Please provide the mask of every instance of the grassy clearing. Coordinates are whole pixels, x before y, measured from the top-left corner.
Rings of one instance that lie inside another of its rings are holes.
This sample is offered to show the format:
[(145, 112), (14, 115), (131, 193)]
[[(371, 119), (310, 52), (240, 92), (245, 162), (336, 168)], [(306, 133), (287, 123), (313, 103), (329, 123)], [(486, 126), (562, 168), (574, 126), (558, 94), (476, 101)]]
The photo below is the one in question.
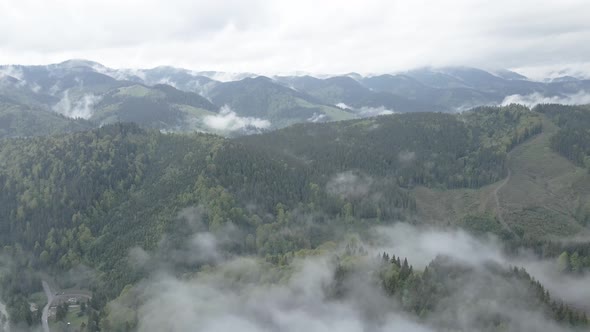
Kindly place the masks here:
[(67, 323), (69, 322), (70, 330), (78, 330), (82, 323), (87, 324), (88, 318), (86, 314), (79, 316), (80, 310), (80, 305), (70, 306), (69, 310), (66, 316), (63, 321), (59, 322), (54, 319), (49, 319), (49, 326), (52, 331), (68, 331), (67, 327)]
[(187, 105), (182, 105), (178, 104), (173, 106), (177, 107), (176, 108), (185, 113), (188, 115), (200, 118), (202, 117), (209, 116), (214, 116), (218, 114), (201, 108), (198, 108)]
[(119, 90), (116, 94), (116, 96), (125, 96), (138, 97), (138, 98), (151, 96), (156, 98), (159, 97), (163, 97), (164, 95), (162, 92), (139, 85), (133, 85), (131, 86), (119, 88)]
[(314, 109), (319, 107), (321, 112), (325, 114), (329, 117), (331, 121), (336, 121), (349, 120), (357, 117), (353, 114), (343, 110), (336, 107), (321, 105), (312, 104), (302, 99), (297, 99), (296, 101), (298, 106), (309, 108), (314, 108)]
[(338, 121), (354, 119), (355, 115), (349, 112), (333, 107), (326, 106), (322, 106), (322, 112), (329, 116), (332, 121)]

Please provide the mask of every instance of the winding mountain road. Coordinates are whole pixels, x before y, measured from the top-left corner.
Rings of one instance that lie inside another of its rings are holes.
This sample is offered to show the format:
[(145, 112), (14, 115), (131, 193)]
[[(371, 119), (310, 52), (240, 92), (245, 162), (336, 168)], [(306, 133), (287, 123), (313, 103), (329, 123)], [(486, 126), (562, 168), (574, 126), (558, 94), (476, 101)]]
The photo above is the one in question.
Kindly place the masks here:
[(49, 285), (46, 281), (43, 280), (42, 283), (43, 289), (47, 298), (47, 303), (43, 309), (42, 314), (42, 323), (43, 331), (46, 332), (50, 332), (50, 329), (48, 324), (49, 310), (49, 309), (54, 298), (54, 294), (53, 294)]

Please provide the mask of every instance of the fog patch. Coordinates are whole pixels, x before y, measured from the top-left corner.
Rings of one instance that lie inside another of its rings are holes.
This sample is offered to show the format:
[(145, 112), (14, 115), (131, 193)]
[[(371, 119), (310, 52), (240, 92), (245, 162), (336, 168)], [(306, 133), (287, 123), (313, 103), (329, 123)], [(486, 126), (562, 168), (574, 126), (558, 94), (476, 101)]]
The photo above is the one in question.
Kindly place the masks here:
[(10, 65), (8, 66), (0, 67), (0, 87), (4, 87), (12, 85), (18, 87), (23, 87), (28, 84), (24, 78), (24, 75), (22, 69)]
[(220, 108), (219, 114), (213, 115), (205, 116), (203, 121), (209, 128), (220, 131), (235, 131), (249, 128), (262, 129), (268, 129), (271, 125), (270, 121), (253, 117), (240, 117), (228, 106), (226, 105)]
[(525, 267), (529, 273), (539, 280), (551, 294), (558, 297), (569, 304), (571, 304), (575, 307), (586, 311), (590, 310), (590, 283), (590, 273), (578, 274), (569, 274), (563, 273), (558, 265), (557, 258), (554, 260), (542, 260), (528, 259), (521, 257), (512, 263)]
[[(531, 295), (528, 283), (523, 280), (503, 277), (503, 272), (509, 268), (508, 264), (516, 262), (503, 255), (498, 241), (493, 237), (478, 239), (460, 230), (444, 230), (417, 227), (406, 224), (397, 224), (392, 227), (376, 227), (362, 245), (369, 250), (369, 256), (360, 257), (364, 268), (344, 281), (345, 294), (337, 298), (333, 298), (332, 289), (341, 248), (316, 256), (308, 256), (294, 259), (287, 267), (280, 268), (256, 258), (238, 257), (217, 261), (216, 267), (207, 267), (188, 277), (182, 277), (170, 270), (160, 268), (139, 286), (142, 300), (138, 309), (138, 331), (145, 331), (288, 331), (311, 331), (316, 332), (339, 331), (349, 332), (374, 331), (398, 331), (421, 332), (447, 330), (482, 331), (480, 319), (503, 319), (502, 331), (566, 331), (563, 327), (546, 318), (546, 314), (527, 301)], [(409, 316), (396, 297), (387, 296), (379, 284), (364, 272), (374, 270), (378, 261), (376, 255), (384, 251), (409, 260), (415, 268), (422, 269), (434, 259), (441, 260), (444, 267), (459, 264), (465, 268), (442, 283), (450, 282), (450, 293), (442, 296), (426, 317)], [(207, 245), (221, 240), (217, 234), (209, 233), (205, 237), (203, 250), (209, 250)], [(196, 217), (196, 228), (200, 221)]]
[(20, 81), (25, 81), (24, 76), (22, 69), (12, 66), (8, 65), (10, 66), (6, 66), (0, 67), (0, 78), (4, 76), (9, 76), (15, 78)]
[[(3, 301), (3, 289), (0, 289), (0, 332), (11, 332), (10, 319), (8, 309), (6, 305)], [(0, 278), (4, 278), (4, 274), (9, 274), (14, 267), (13, 262), (10, 257), (6, 255), (0, 250)]]
[(463, 264), (480, 268), (486, 264), (491, 263), (507, 266), (514, 266), (523, 267), (535, 278), (540, 281), (553, 296), (577, 307), (590, 310), (590, 283), (590, 273), (575, 275), (562, 273), (557, 262), (557, 258), (545, 260), (540, 259), (528, 252), (521, 252), (515, 256), (508, 256), (503, 252), (501, 242), (495, 237), (491, 235), (481, 238), (477, 238), (460, 229), (454, 230), (443, 230), (427, 227), (418, 227), (403, 223), (398, 223), (390, 227), (378, 227), (372, 230), (374, 241), (371, 248), (374, 254), (381, 252), (390, 252), (402, 257), (407, 257), (415, 267), (422, 268), (438, 255), (443, 255)]
[(344, 103), (340, 102), (340, 103), (335, 104), (335, 106), (341, 109), (345, 110), (349, 110), (353, 109)]
[(193, 75), (204, 76), (216, 81), (223, 82), (238, 81), (247, 78), (254, 78), (260, 75), (249, 73), (241, 73), (223, 72), (219, 72), (213, 71), (215, 72), (193, 72)]
[(145, 81), (146, 77), (144, 70), (140, 69), (133, 69), (129, 68), (123, 69), (114, 69), (110, 68), (97, 64), (90, 66), (90, 68), (94, 71), (101, 74), (109, 76), (117, 80), (129, 80), (135, 78), (139, 78), (140, 80)]
[(85, 94), (80, 98), (76, 100), (72, 100), (69, 95), (69, 90), (66, 90), (63, 94), (63, 96), (58, 103), (54, 105), (52, 109), (56, 112), (70, 118), (77, 118), (88, 119), (93, 116), (94, 111), (94, 107), (101, 99), (101, 97), (93, 94)]
[(0, 331), (5, 332), (10, 332), (9, 318), (6, 306), (1, 300), (0, 303)]
[(503, 106), (514, 104), (521, 104), (531, 108), (539, 104), (554, 104), (573, 105), (590, 104), (590, 93), (584, 91), (580, 91), (574, 94), (568, 94), (557, 96), (546, 96), (537, 92), (527, 95), (512, 95), (505, 97), (501, 104)]
[(33, 92), (38, 93), (42, 90), (42, 87), (36, 83), (34, 82), (29, 84), (28, 85), (28, 86)]
[(59, 284), (61, 288), (68, 288), (87, 289), (91, 288), (91, 286), (96, 284), (99, 278), (99, 275), (97, 271), (83, 264), (78, 264), (66, 272), (60, 274), (56, 280)]
[(204, 264), (216, 264), (225, 260), (229, 248), (243, 239), (244, 235), (232, 222), (226, 222), (220, 225), (206, 224), (203, 219), (205, 213), (202, 207), (184, 208), (179, 214), (178, 223), (175, 227), (179, 229), (181, 234), (168, 234), (163, 236), (154, 250), (148, 251), (140, 247), (131, 248), (127, 256), (127, 261), (131, 268), (139, 271), (170, 270), (180, 267), (197, 267)]
[(177, 84), (173, 81), (172, 81), (170, 77), (166, 77), (164, 78), (160, 78), (162, 79), (158, 80), (156, 84), (161, 84), (170, 86), (176, 88), (174, 89), (179, 89)]
[[(266, 264), (247, 258), (241, 258), (227, 262), (215, 271), (199, 273), (193, 281), (184, 281), (167, 274), (161, 274), (154, 278), (145, 289), (148, 300), (139, 308), (139, 320), (138, 331), (217, 331), (221, 332), (244, 331), (305, 331), (316, 332), (339, 331), (350, 332), (373, 331), (433, 331), (397, 312), (386, 313), (387, 309), (395, 305), (391, 300), (378, 295), (369, 285), (358, 286), (364, 291), (355, 293), (356, 297), (335, 301), (329, 299), (329, 287), (333, 279), (335, 264), (326, 256), (298, 260), (291, 264), (295, 271), (280, 282), (275, 281), (264, 282), (264, 274), (270, 273)], [(371, 322), (358, 307), (361, 303), (379, 310), (386, 315), (383, 322)]]
[(388, 109), (383, 106), (377, 107), (365, 107), (367, 106), (354, 110), (354, 111), (358, 116), (363, 118), (367, 117), (371, 117), (383, 115), (388, 115), (397, 113), (393, 110)]
[(401, 151), (398, 155), (398, 159), (400, 162), (404, 164), (409, 163), (415, 160), (416, 158), (416, 153), (412, 151)]
[(357, 198), (366, 196), (368, 194), (373, 182), (371, 177), (358, 175), (351, 171), (346, 172), (338, 173), (329, 180), (326, 186), (326, 190), (331, 194), (347, 198)]
[(187, 85), (189, 90), (197, 93), (208, 100), (210, 102), (212, 102), (210, 95), (211, 90), (217, 86), (218, 82), (214, 81), (213, 81), (203, 84), (196, 80)]
[(328, 120), (328, 116), (326, 114), (314, 112), (312, 116), (306, 120), (309, 122), (316, 123), (322, 122), (326, 122)]
[(590, 79), (590, 62), (583, 62), (581, 63), (567, 64), (565, 67), (564, 64), (558, 64), (541, 66), (527, 67), (516, 68), (515, 70), (535, 81), (545, 82), (554, 80), (554, 79), (566, 76), (574, 77), (578, 79)]
[(131, 267), (136, 270), (142, 269), (145, 266), (150, 262), (151, 258), (150, 254), (142, 248), (140, 247), (134, 247), (132, 248), (131, 248), (128, 254), (127, 260)]
[[(471, 103), (462, 105), (451, 109), (451, 112), (456, 113), (462, 113), (470, 111), (475, 108), (482, 106), (497, 106), (497, 103), (492, 102), (488, 102), (486, 103)], [(463, 119), (460, 121), (464, 121)]]
[(378, 252), (391, 252), (402, 257), (406, 257), (416, 266), (423, 268), (438, 255), (443, 255), (449, 257), (461, 263), (476, 266), (483, 263), (492, 262), (500, 264), (506, 262), (499, 241), (495, 238), (491, 237), (485, 240), (477, 239), (462, 230), (451, 230), (443, 231), (432, 228), (422, 228), (403, 223), (398, 223), (391, 227), (378, 227), (373, 230), (376, 241), (375, 246)]

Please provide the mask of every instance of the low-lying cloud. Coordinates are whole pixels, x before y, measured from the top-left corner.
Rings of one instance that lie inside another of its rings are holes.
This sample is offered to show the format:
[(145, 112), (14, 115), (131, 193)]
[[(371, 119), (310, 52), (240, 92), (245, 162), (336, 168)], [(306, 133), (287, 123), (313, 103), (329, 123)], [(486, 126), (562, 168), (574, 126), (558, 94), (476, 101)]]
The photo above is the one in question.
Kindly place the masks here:
[(342, 110), (346, 110), (351, 112), (362, 118), (393, 114), (396, 113), (394, 110), (388, 109), (385, 106), (373, 107), (364, 106), (359, 108), (354, 108), (346, 104), (341, 102), (334, 105)]
[(590, 104), (590, 93), (585, 91), (580, 91), (574, 94), (569, 94), (557, 96), (546, 96), (538, 92), (526, 95), (520, 95), (518, 94), (505, 97), (501, 104), (503, 106), (511, 104), (521, 104), (531, 108), (539, 104), (556, 104), (573, 105)]
[(395, 111), (388, 109), (383, 106), (379, 106), (381, 107), (362, 107), (358, 109), (354, 110), (354, 111), (358, 116), (363, 117), (371, 117), (383, 115), (388, 115), (393, 114), (396, 112)]
[[(252, 259), (242, 258), (228, 262), (215, 273), (202, 273), (193, 281), (185, 282), (169, 275), (160, 276), (155, 282), (146, 287), (148, 300), (139, 310), (139, 331), (216, 331), (221, 332), (244, 331), (250, 332), (271, 331), (301, 331), (318, 332), (337, 331), (350, 332), (373, 331), (398, 331), (419, 332), (434, 331), (397, 312), (387, 312), (387, 308), (396, 304), (368, 286), (353, 300), (332, 301), (328, 299), (328, 289), (333, 277), (334, 264), (326, 257), (318, 257), (293, 262), (295, 272), (283, 283), (264, 284), (262, 273), (267, 272), (267, 267)], [(377, 315), (383, 314), (383, 322), (371, 322), (358, 307), (361, 302), (380, 311)]]
[[(0, 67), (0, 88), (4, 88), (10, 86), (23, 87), (28, 84), (24, 77), (23, 71), (19, 68), (10, 65), (6, 66)], [(34, 90), (36, 84), (30, 87), (33, 91), (38, 92)]]
[(351, 171), (338, 173), (329, 180), (326, 186), (327, 193), (340, 196), (347, 198), (356, 198), (366, 196), (371, 188), (373, 181), (370, 177), (357, 174)]
[(489, 262), (500, 263), (505, 263), (506, 260), (500, 248), (500, 244), (494, 237), (486, 240), (477, 239), (462, 230), (444, 231), (428, 228), (421, 228), (403, 223), (398, 223), (391, 227), (378, 227), (373, 230), (376, 241), (377, 252), (391, 252), (399, 256), (408, 258), (415, 266), (422, 268), (438, 255), (448, 256), (459, 262), (471, 265)]
[(308, 122), (317, 123), (321, 122), (325, 122), (328, 120), (328, 116), (325, 114), (314, 112), (314, 113), (311, 117), (307, 119)]
[(456, 261), (473, 266), (480, 266), (492, 262), (497, 264), (523, 267), (546, 287), (554, 296), (578, 307), (590, 309), (590, 288), (583, 286), (590, 284), (590, 274), (574, 275), (563, 274), (558, 266), (557, 259), (543, 260), (536, 258), (532, 253), (522, 252), (518, 256), (510, 257), (504, 254), (500, 241), (492, 236), (485, 238), (476, 238), (462, 230), (448, 230), (444, 231), (431, 228), (421, 228), (403, 223), (399, 223), (391, 227), (378, 227), (373, 230), (376, 239), (374, 244), (375, 252), (391, 252), (402, 257), (407, 257), (418, 268), (425, 267), (436, 255), (443, 255), (452, 258)]
[(10, 329), (8, 317), (8, 314), (5, 303), (0, 302), (0, 331), (10, 332)]
[(263, 119), (252, 117), (241, 117), (228, 106), (226, 105), (220, 109), (219, 114), (215, 115), (205, 116), (203, 121), (209, 128), (220, 131), (235, 131), (249, 128), (262, 129), (268, 129), (271, 125), (270, 121)]
[(57, 104), (53, 106), (53, 110), (58, 113), (70, 118), (77, 118), (88, 119), (93, 116), (94, 111), (94, 107), (102, 98), (93, 94), (85, 94), (80, 98), (74, 101), (69, 95), (69, 90), (66, 90), (63, 94), (63, 96)]
[[(516, 259), (506, 257), (500, 248), (500, 244), (494, 237), (478, 239), (460, 230), (440, 230), (413, 226), (399, 223), (391, 227), (374, 228), (367, 242), (361, 244), (370, 252), (362, 266), (378, 264), (377, 256), (385, 251), (406, 258), (420, 271), (438, 256), (443, 256), (467, 268), (453, 279), (461, 286), (445, 295), (431, 312), (421, 318), (408, 313), (396, 297), (387, 296), (377, 283), (366, 274), (353, 275), (344, 285), (346, 292), (342, 297), (334, 298), (331, 292), (337, 265), (335, 258), (342, 253), (339, 248), (316, 256), (297, 258), (286, 268), (279, 268), (254, 257), (236, 257), (216, 261), (216, 266), (204, 269), (188, 278), (180, 278), (171, 271), (160, 268), (137, 288), (143, 299), (137, 311), (138, 331), (253, 331), (306, 331), (315, 332), (342, 331), (346, 332), (379, 331), (422, 332), (446, 330), (481, 331), (481, 317), (502, 317), (504, 331), (567, 331), (561, 326), (547, 318), (546, 313), (525, 302), (532, 296), (526, 282), (518, 279), (506, 279), (500, 274), (490, 272), (488, 267), (491, 263), (506, 268), (516, 262), (531, 268), (533, 263), (548, 268), (548, 264), (523, 255)], [(219, 248), (210, 248), (210, 244), (219, 241), (218, 235), (207, 233), (207, 237), (191, 237), (190, 243), (198, 242), (202, 251), (218, 252)], [(544, 274), (548, 271), (531, 269), (536, 272)], [(549, 274), (545, 278), (554, 278)]]
[(352, 109), (351, 107), (346, 104), (342, 102), (338, 103), (334, 105), (339, 108), (344, 110), (348, 110)]
[(17, 79), (20, 81), (24, 81), (24, 76), (23, 71), (19, 68), (13, 66), (7, 65), (9, 66), (4, 66), (0, 67), (0, 78), (4, 76), (9, 76)]
[(398, 160), (403, 164), (409, 163), (415, 160), (416, 158), (416, 153), (412, 151), (401, 151), (398, 155)]

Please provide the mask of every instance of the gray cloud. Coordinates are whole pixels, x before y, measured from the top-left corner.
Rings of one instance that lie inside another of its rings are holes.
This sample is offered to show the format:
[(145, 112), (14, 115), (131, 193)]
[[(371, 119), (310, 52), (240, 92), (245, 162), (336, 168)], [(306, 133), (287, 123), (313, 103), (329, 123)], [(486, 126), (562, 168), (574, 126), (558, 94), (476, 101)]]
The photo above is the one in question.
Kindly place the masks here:
[[(275, 284), (266, 284), (262, 281), (263, 273), (268, 272), (268, 267), (252, 259), (241, 258), (227, 262), (216, 271), (200, 273), (192, 282), (180, 280), (167, 274), (158, 276), (154, 281), (144, 288), (148, 301), (139, 308), (139, 331), (226, 331), (308, 331), (313, 332), (336, 331), (354, 332), (367, 331), (399, 331), (424, 332), (432, 330), (413, 321), (402, 314), (393, 312), (387, 315), (384, 322), (373, 328), (362, 316), (362, 311), (358, 310), (358, 303), (348, 300), (338, 302), (327, 299), (328, 287), (333, 280), (334, 266), (327, 257), (316, 257), (293, 262), (294, 273), (286, 278), (285, 283)], [(366, 305), (395, 304), (368, 285), (364, 285), (360, 288), (365, 292), (357, 292), (357, 300), (362, 300)]]
[(495, 239), (491, 238), (487, 241), (483, 241), (475, 238), (461, 230), (453, 231), (444, 231), (428, 228), (420, 228), (404, 223), (399, 223), (391, 227), (382, 227), (374, 229), (375, 236), (377, 240), (376, 252), (391, 252), (398, 256), (407, 257), (412, 263), (421, 268), (425, 266), (438, 255), (445, 255), (465, 264), (474, 265), (486, 262), (504, 263), (506, 260), (500, 248), (499, 242)]
[(395, 111), (388, 109), (385, 106), (373, 107), (364, 106), (357, 109), (351, 107), (344, 103), (337, 103), (335, 106), (341, 109), (350, 111), (351, 112), (362, 118), (367, 117), (372, 117), (382, 115), (387, 115), (395, 113)]
[(373, 181), (370, 177), (356, 174), (350, 170), (346, 172), (338, 173), (330, 179), (326, 186), (328, 193), (348, 198), (362, 197), (367, 195), (373, 182)]
[(387, 109), (383, 106), (379, 106), (381, 107), (362, 107), (359, 109), (354, 111), (358, 116), (363, 117), (370, 117), (382, 115), (387, 115), (396, 113), (393, 110)]
[(405, 163), (404, 164), (412, 162), (416, 157), (416, 153), (412, 151), (401, 151), (398, 155), (398, 159), (401, 163)]
[[(266, 21), (267, 13), (262, 1), (251, 1), (247, 3), (235, 0), (213, 3), (206, 1), (175, 1), (173, 5), (162, 1), (139, 1), (133, 0), (120, 3), (114, 2), (88, 1), (83, 3), (67, 0), (60, 3), (49, 3), (42, 1), (27, 0), (16, 2), (2, 2), (0, 9), (5, 15), (0, 23), (0, 40), (5, 47), (26, 51), (32, 48), (47, 52), (69, 49), (82, 49), (95, 50), (99, 48), (114, 48), (122, 46), (138, 46), (148, 42), (176, 40), (185, 42), (197, 37), (208, 37), (210, 33), (215, 33), (228, 28), (244, 29), (251, 28)], [(23, 34), (19, 38), (7, 32), (8, 27), (27, 27), (43, 27), (43, 29), (34, 29), (35, 33)], [(93, 26), (99, 19), (102, 23), (101, 28), (96, 30)], [(111, 10), (116, 4), (118, 11)]]
[(590, 309), (590, 288), (586, 286), (590, 284), (590, 274), (587, 273), (579, 275), (570, 275), (561, 273), (557, 260), (549, 261), (541, 261), (533, 259), (527, 259), (527, 257), (519, 257), (512, 262), (517, 265), (523, 266), (549, 290), (553, 294), (578, 308), (582, 308), (586, 311)]
[(315, 123), (324, 122), (328, 120), (328, 118), (326, 114), (325, 114), (314, 112), (314, 113), (311, 117), (306, 120), (309, 122)]
[(508, 257), (503, 253), (499, 240), (492, 236), (483, 239), (474, 237), (461, 230), (445, 231), (433, 228), (421, 228), (402, 223), (398, 223), (392, 227), (380, 227), (373, 230), (376, 241), (373, 247), (373, 253), (390, 252), (402, 257), (407, 257), (417, 268), (422, 268), (438, 255), (444, 255), (464, 264), (479, 267), (490, 262), (506, 266), (518, 266), (523, 267), (546, 287), (554, 296), (579, 307), (590, 308), (590, 288), (583, 286), (590, 284), (590, 274), (578, 275), (568, 275), (561, 273), (556, 260), (540, 260), (530, 253), (523, 252), (514, 257)]
[(8, 313), (6, 309), (6, 305), (0, 301), (0, 330), (5, 331), (10, 331), (10, 328), (8, 318)]
[(579, 91), (578, 93), (559, 96), (546, 96), (542, 94), (537, 92), (527, 95), (512, 95), (505, 97), (501, 104), (503, 105), (516, 104), (521, 104), (529, 107), (533, 107), (539, 104), (558, 104), (573, 105), (590, 104), (590, 93), (585, 91)]
[(548, 1), (478, 1), (429, 2), (368, 0), (361, 3), (304, 0), (295, 2), (285, 0), (269, 1), (158, 1), (80, 1), (67, 0), (59, 2), (8, 0), (0, 3), (0, 11), (5, 14), (0, 22), (1, 63), (49, 63), (71, 58), (92, 58), (114, 67), (147, 67), (165, 64), (203, 70), (220, 70), (228, 72), (254, 72), (269, 74), (300, 70), (313, 73), (382, 72), (401, 70), (422, 66), (468, 65), (482, 67), (522, 68), (527, 75), (541, 68), (556, 66), (574, 71), (584, 67), (587, 73), (590, 44), (583, 42), (590, 38), (589, 4), (586, 0)]
[(0, 77), (6, 76), (10, 76), (17, 79), (21, 81), (24, 80), (24, 75), (21, 69), (18, 68), (14, 66), (9, 66), (11, 65), (0, 68)]
[[(353, 275), (343, 283), (347, 294), (336, 300), (329, 295), (337, 262), (333, 258), (339, 251), (329, 251), (324, 254), (295, 259), (288, 268), (279, 268), (253, 257), (240, 257), (218, 260), (216, 267), (208, 267), (187, 278), (176, 275), (161, 265), (151, 277), (136, 287), (140, 301), (138, 316), (140, 331), (259, 331), (308, 331), (313, 332), (338, 331), (350, 332), (371, 331), (398, 331), (421, 332), (448, 330), (479, 331), (482, 317), (502, 317), (504, 331), (566, 331), (528, 303), (530, 289), (525, 282), (515, 279), (507, 280), (499, 274), (490, 271), (490, 263), (497, 264), (493, 269), (519, 264), (527, 267), (537, 279), (557, 287), (557, 283), (570, 281), (554, 275), (550, 262), (537, 260), (525, 253), (515, 258), (505, 257), (496, 238), (477, 239), (460, 230), (441, 230), (397, 224), (392, 227), (374, 228), (369, 243), (362, 244), (371, 253), (363, 259), (363, 266), (369, 267), (378, 262), (372, 258), (385, 251), (408, 258), (415, 268), (421, 269), (441, 254), (466, 268), (454, 282), (461, 286), (440, 300), (434, 311), (421, 319), (413, 318), (403, 310), (398, 300), (384, 295), (378, 284), (372, 283), (365, 273)], [(185, 211), (190, 225), (192, 217), (196, 229), (201, 229), (199, 212)], [(209, 243), (222, 240), (216, 235), (207, 232), (207, 238), (199, 237), (196, 242)], [(587, 279), (581, 278), (567, 290), (582, 287)], [(111, 303), (110, 307), (125, 310), (121, 303)], [(554, 293), (564, 298), (564, 291), (560, 289)], [(579, 297), (588, 301), (583, 290)]]
[(94, 111), (93, 107), (101, 100), (101, 97), (93, 94), (85, 94), (81, 97), (73, 101), (69, 94), (71, 92), (67, 89), (60, 100), (57, 104), (53, 106), (53, 110), (58, 113), (71, 118), (76, 118), (89, 119), (93, 115)]
[(351, 107), (346, 104), (342, 102), (335, 104), (335, 106), (344, 110), (346, 110), (353, 109)]
[(257, 129), (265, 129), (269, 128), (271, 124), (270, 121), (263, 119), (251, 117), (242, 117), (236, 114), (228, 105), (222, 107), (217, 115), (205, 116), (203, 122), (211, 129), (219, 131), (235, 131), (249, 128), (249, 127)]

